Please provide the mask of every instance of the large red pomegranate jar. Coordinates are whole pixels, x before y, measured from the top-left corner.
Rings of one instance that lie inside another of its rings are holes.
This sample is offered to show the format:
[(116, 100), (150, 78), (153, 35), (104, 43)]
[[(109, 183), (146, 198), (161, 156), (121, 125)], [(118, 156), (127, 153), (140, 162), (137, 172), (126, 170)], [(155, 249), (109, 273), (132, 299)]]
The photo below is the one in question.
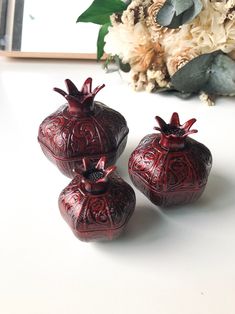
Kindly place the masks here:
[(62, 95), (67, 101), (66, 105), (61, 106), (58, 110), (47, 117), (41, 124), (39, 128), (38, 140), (44, 153), (59, 169), (65, 175), (72, 178), (74, 175), (74, 170), (78, 171), (82, 171), (82, 159), (85, 157), (89, 158), (94, 165), (97, 163), (101, 156), (105, 156), (107, 160), (107, 165), (113, 165), (121, 154), (126, 146), (128, 131), (127, 123), (122, 115), (118, 112), (106, 106), (102, 103), (94, 100), (95, 96), (105, 85), (99, 86), (92, 90), (92, 79), (88, 78), (84, 83), (80, 92), (76, 87), (69, 79), (65, 80), (67, 87), (68, 93), (58, 88), (53, 89)]
[(205, 188), (212, 164), (212, 157), (208, 148), (202, 144), (187, 136), (198, 131), (190, 129), (197, 119), (191, 119), (184, 124), (180, 125), (179, 117), (177, 113), (173, 113), (169, 125), (157, 115), (156, 119), (159, 125), (155, 129), (161, 132), (144, 136), (138, 146), (133, 152), (129, 160), (129, 174), (134, 185), (150, 199), (154, 204), (164, 207), (183, 204), (195, 201), (201, 196)]
[(119, 236), (126, 226), (134, 210), (136, 201), (135, 194), (131, 186), (124, 181), (115, 171), (116, 166), (105, 167), (105, 157), (102, 157), (95, 167), (86, 159), (83, 159), (84, 171), (76, 176), (71, 182), (61, 193), (59, 197), (59, 206), (62, 216), (69, 225), (76, 236), (81, 240), (86, 241), (111, 240)]

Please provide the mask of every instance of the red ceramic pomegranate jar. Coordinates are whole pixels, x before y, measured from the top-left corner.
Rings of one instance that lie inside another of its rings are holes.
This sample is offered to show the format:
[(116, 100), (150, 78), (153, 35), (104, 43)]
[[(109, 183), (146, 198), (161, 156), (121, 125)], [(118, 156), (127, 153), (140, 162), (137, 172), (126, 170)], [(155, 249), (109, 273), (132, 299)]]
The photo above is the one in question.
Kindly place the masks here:
[(161, 133), (147, 135), (141, 141), (138, 146), (133, 152), (129, 160), (129, 174), (134, 185), (150, 199), (154, 204), (164, 207), (183, 204), (195, 201), (201, 196), (205, 188), (212, 164), (212, 157), (208, 148), (202, 144), (187, 136), (198, 131), (190, 129), (197, 119), (191, 119), (184, 124), (180, 125), (179, 117), (177, 113), (173, 113), (169, 125), (159, 117), (156, 117), (159, 127), (154, 128)]
[(82, 171), (82, 160), (85, 156), (90, 159), (93, 166), (97, 163), (101, 156), (106, 156), (108, 166), (114, 164), (125, 148), (127, 141), (128, 129), (127, 124), (123, 116), (118, 112), (106, 106), (100, 102), (94, 100), (95, 96), (105, 85), (99, 86), (92, 90), (92, 79), (88, 78), (84, 83), (80, 92), (76, 87), (69, 79), (65, 80), (68, 91), (67, 93), (58, 88), (53, 89), (62, 95), (67, 100), (66, 104), (60, 107), (57, 111), (53, 113), (44, 120), (39, 127), (38, 140), (44, 153), (59, 169), (65, 175), (72, 178), (74, 175), (74, 170), (78, 171)]
[(111, 240), (119, 236), (126, 226), (128, 221), (134, 210), (136, 201), (134, 192), (130, 185), (125, 182), (115, 171), (116, 167), (112, 166), (105, 168), (106, 157), (102, 157), (95, 167), (87, 159), (83, 159), (84, 170), (82, 174), (78, 174), (62, 192), (59, 198), (59, 206), (62, 216), (69, 225), (74, 233), (81, 241)]

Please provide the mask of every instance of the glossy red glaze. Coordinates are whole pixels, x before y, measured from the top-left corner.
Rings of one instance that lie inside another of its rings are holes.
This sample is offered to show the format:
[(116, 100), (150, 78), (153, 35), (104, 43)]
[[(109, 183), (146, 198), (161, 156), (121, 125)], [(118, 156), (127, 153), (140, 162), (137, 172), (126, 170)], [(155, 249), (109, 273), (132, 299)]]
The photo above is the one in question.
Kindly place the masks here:
[(129, 131), (125, 119), (121, 114), (99, 102), (93, 100), (95, 96), (104, 85), (97, 87), (92, 91), (92, 79), (88, 78), (84, 83), (80, 92), (73, 83), (68, 79), (65, 81), (68, 89), (68, 94), (60, 89), (57, 88), (53, 89), (66, 98), (68, 103), (60, 107), (57, 111), (53, 113), (44, 120), (39, 127), (38, 140), (44, 153), (60, 170), (65, 175), (72, 178), (74, 177), (74, 170), (78, 171), (82, 171), (82, 159), (87, 156), (91, 161), (94, 166), (102, 156), (106, 156), (108, 166), (114, 164), (125, 148), (127, 141), (127, 136)]
[(183, 125), (180, 125), (178, 114), (174, 113), (169, 124), (165, 123), (160, 117), (155, 117), (160, 127), (156, 127), (161, 133), (148, 135), (143, 138), (136, 149), (133, 152), (129, 160), (129, 174), (134, 185), (150, 199), (154, 204), (164, 207), (183, 204), (195, 201), (201, 196), (205, 188), (212, 164), (212, 157), (210, 152), (207, 147), (191, 138), (187, 135), (198, 132), (195, 130), (189, 130), (196, 120), (192, 119), (187, 122)]
[(83, 174), (78, 174), (62, 192), (59, 198), (59, 206), (61, 214), (65, 220), (69, 225), (74, 233), (80, 240), (85, 241), (111, 240), (119, 236), (126, 226), (134, 210), (136, 201), (134, 190), (123, 179), (119, 177), (115, 171), (116, 167), (112, 166), (105, 168), (105, 158), (101, 158), (95, 168), (87, 159), (83, 159), (84, 169)]

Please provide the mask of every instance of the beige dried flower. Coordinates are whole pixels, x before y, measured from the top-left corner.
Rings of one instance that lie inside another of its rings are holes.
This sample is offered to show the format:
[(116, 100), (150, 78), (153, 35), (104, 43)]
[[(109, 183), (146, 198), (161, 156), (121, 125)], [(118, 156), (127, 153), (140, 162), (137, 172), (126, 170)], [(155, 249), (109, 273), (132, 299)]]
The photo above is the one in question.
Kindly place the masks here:
[(149, 41), (148, 43), (144, 45), (140, 44), (139, 45), (135, 47), (134, 53), (132, 54), (132, 58), (130, 59), (130, 63), (133, 69), (138, 72), (144, 72), (152, 68), (156, 69), (160, 69), (165, 66), (164, 65), (165, 63), (163, 59), (163, 50), (160, 44)]
[(167, 78), (166, 77), (166, 73), (165, 71), (157, 70), (158, 71), (152, 70), (148, 70), (147, 73), (147, 77), (148, 81), (154, 83), (154, 87), (158, 86), (159, 87), (164, 87), (168, 86), (169, 82)]
[(155, 41), (159, 40), (158, 39), (164, 31), (164, 29), (167, 29), (156, 22), (156, 16), (159, 11), (165, 2), (165, 0), (153, 0), (153, 3), (149, 6), (147, 11), (148, 15), (146, 19), (146, 23), (148, 27), (151, 34), (153, 40)]
[(225, 6), (227, 9), (231, 9), (231, 8), (235, 7), (235, 0), (227, 0)]
[(146, 45), (139, 44), (135, 49), (135, 56), (131, 58), (130, 63), (133, 69), (138, 72), (142, 72), (146, 71), (149, 67), (155, 54), (154, 46), (153, 46), (151, 42), (150, 42)]
[(174, 55), (168, 58), (167, 63), (167, 68), (170, 75), (171, 76), (186, 64), (193, 59), (199, 55), (198, 51), (194, 49), (188, 48), (186, 48), (178, 52)]
[(149, 82), (148, 80), (147, 86), (146, 84), (145, 90), (150, 93), (155, 89), (156, 85), (154, 81), (155, 80), (150, 80)]
[(235, 19), (235, 10), (234, 10), (230, 13), (228, 13), (227, 18), (227, 19), (231, 20), (231, 21)]
[(159, 70), (157, 71), (151, 70), (147, 70), (147, 72), (136, 72), (132, 71), (132, 86), (136, 91), (140, 91), (145, 90), (149, 92), (150, 92), (157, 87), (165, 87), (169, 86), (169, 82), (166, 78), (165, 73)]
[(145, 22), (145, 21), (147, 14), (147, 8), (150, 4), (152, 0), (133, 0), (129, 5), (127, 9), (123, 12), (121, 20), (123, 21), (121, 22), (127, 25), (132, 25), (132, 26), (140, 22)]
[(226, 0), (219, 2), (213, 2), (213, 3), (203, 0), (204, 8), (200, 14), (191, 24), (191, 33), (193, 37), (192, 41), (200, 47), (202, 53), (208, 53), (220, 49), (224, 52), (227, 53), (235, 49), (235, 20), (231, 21), (230, 18), (227, 22), (229, 7), (233, 4), (230, 2), (228, 7), (226, 4)]
[(120, 13), (113, 13), (110, 17), (110, 21), (112, 26), (116, 26), (120, 24), (121, 23), (122, 23), (121, 17), (122, 19), (122, 14)]
[(136, 72), (132, 70), (132, 75), (131, 80), (132, 86), (134, 90), (139, 91), (145, 90), (148, 83), (146, 73), (142, 72)]
[(200, 96), (199, 97), (199, 98), (201, 101), (209, 106), (211, 106), (215, 105), (215, 100), (212, 96), (205, 93), (206, 92), (201, 92)]

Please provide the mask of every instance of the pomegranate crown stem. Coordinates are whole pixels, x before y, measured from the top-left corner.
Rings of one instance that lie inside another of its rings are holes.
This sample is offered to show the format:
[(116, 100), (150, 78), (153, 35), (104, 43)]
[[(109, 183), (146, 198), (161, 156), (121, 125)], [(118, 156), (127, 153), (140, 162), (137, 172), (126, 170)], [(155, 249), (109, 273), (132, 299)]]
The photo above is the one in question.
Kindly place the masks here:
[(93, 104), (94, 99), (96, 95), (105, 85), (105, 84), (98, 86), (93, 90), (92, 89), (92, 78), (88, 77), (84, 82), (80, 91), (78, 89), (75, 85), (70, 79), (66, 79), (65, 82), (67, 89), (68, 93), (67, 93), (61, 89), (55, 87), (53, 90), (57, 92), (61, 95), (68, 101), (69, 107), (69, 111), (72, 113), (78, 113), (85, 112), (90, 110)]
[(108, 178), (110, 174), (116, 170), (116, 166), (110, 166), (106, 168), (106, 157), (102, 156), (104, 157), (101, 157), (95, 167), (94, 167), (89, 159), (85, 158), (83, 158), (83, 166), (84, 170), (83, 175), (85, 181), (91, 181), (95, 183), (108, 182)]
[(169, 123), (167, 124), (161, 117), (157, 116), (155, 118), (159, 126), (160, 127), (154, 127), (154, 129), (159, 131), (167, 137), (178, 138), (184, 138), (191, 134), (199, 132), (195, 129), (190, 130), (192, 126), (196, 121), (194, 118), (189, 120), (182, 125), (180, 123), (179, 117), (178, 113), (174, 112), (171, 118)]

